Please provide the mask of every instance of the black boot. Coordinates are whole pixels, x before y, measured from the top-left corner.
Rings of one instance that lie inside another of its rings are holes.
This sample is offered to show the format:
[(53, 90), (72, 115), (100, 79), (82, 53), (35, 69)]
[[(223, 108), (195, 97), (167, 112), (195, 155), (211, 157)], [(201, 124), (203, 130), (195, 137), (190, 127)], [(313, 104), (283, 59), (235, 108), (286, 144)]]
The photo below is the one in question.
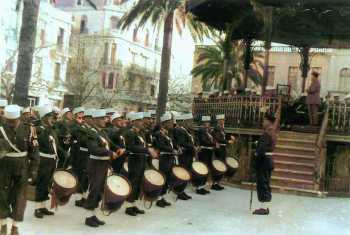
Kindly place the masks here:
[(185, 197), (187, 197), (188, 200), (193, 198), (187, 194), (185, 192), (183, 193)]
[(213, 184), (211, 188), (213, 190), (217, 191), (221, 191), (223, 188), (218, 184)]
[(41, 219), (45, 216), (44, 215), (41, 211), (40, 209), (36, 209), (34, 212), (34, 216), (37, 218)]
[(180, 200), (188, 200), (189, 199), (186, 195), (185, 193), (180, 193), (182, 194), (179, 194), (177, 198)]
[(127, 209), (126, 207), (125, 213), (130, 216), (137, 216), (137, 214), (133, 207), (128, 207)]
[(42, 214), (45, 215), (51, 216), (54, 215), (54, 212), (50, 211), (46, 208), (42, 208), (40, 209), (39, 209)]
[(86, 200), (87, 199), (83, 198), (82, 199), (75, 201), (75, 206), (80, 207), (84, 207)]
[(95, 219), (93, 218), (94, 216), (90, 217), (89, 217), (85, 219), (85, 225), (89, 226), (90, 227), (98, 227), (99, 225)]
[(203, 189), (206, 194), (210, 194), (210, 191), (203, 188)]
[(202, 195), (206, 195), (207, 194), (207, 190), (206, 190), (203, 188), (199, 189), (197, 189), (196, 192), (197, 194)]
[(97, 216), (94, 216), (92, 217), (98, 225), (105, 225), (105, 222), (101, 220), (98, 219)]
[(268, 208), (266, 209), (261, 208), (256, 210), (252, 213), (255, 215), (269, 215), (269, 209)]
[(145, 211), (138, 208), (139, 207), (134, 206), (133, 208), (137, 215), (138, 214), (145, 214)]
[(156, 204), (157, 206), (161, 208), (165, 208), (167, 205), (166, 201), (163, 199), (159, 200), (156, 202)]

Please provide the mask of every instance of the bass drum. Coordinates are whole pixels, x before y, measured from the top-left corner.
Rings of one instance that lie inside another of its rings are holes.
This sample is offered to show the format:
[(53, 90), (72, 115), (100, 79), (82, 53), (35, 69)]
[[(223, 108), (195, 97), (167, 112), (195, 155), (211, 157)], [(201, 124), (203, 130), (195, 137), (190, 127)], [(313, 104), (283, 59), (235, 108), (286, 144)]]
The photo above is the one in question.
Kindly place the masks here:
[(161, 172), (157, 170), (153, 169), (147, 169), (149, 170), (145, 170), (144, 174), (143, 187), (143, 196), (144, 200), (149, 201), (155, 201), (160, 195), (165, 184), (165, 178)]
[(186, 188), (188, 183), (191, 179), (191, 175), (190, 174), (185, 168), (178, 166), (174, 166), (172, 169), (171, 180), (170, 182), (172, 191), (176, 194), (180, 194), (183, 193)]
[(132, 189), (131, 185), (127, 179), (123, 176), (115, 175), (113, 175), (108, 177), (106, 182), (103, 200), (102, 206), (102, 210), (104, 211), (108, 211), (110, 213), (114, 212), (120, 209), (124, 202), (128, 197), (130, 194)]
[(231, 157), (227, 157), (225, 160), (227, 167), (227, 171), (225, 175), (225, 177), (229, 178), (233, 177), (236, 173), (239, 167), (239, 163), (238, 162), (235, 158)]
[(217, 182), (221, 180), (226, 172), (227, 172), (227, 168), (226, 164), (223, 161), (216, 159), (212, 161), (212, 180), (215, 182)]
[(63, 205), (67, 204), (71, 196), (77, 191), (78, 181), (76, 177), (71, 173), (69, 171), (63, 170), (58, 170), (54, 172), (53, 177), (53, 181), (52, 192), (51, 192), (53, 196), (56, 200), (57, 205), (63, 206)]
[(192, 180), (192, 185), (195, 187), (197, 187), (205, 185), (207, 181), (209, 173), (209, 170), (206, 164), (202, 162), (198, 161), (194, 161), (191, 166)]

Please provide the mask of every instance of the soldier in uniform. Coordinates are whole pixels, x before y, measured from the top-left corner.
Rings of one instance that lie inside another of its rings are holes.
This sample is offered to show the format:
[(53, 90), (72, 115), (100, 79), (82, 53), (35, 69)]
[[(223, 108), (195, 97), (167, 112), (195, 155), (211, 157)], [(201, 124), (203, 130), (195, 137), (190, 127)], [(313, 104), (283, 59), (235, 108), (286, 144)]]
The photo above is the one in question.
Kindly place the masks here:
[(87, 190), (89, 185), (87, 171), (87, 165), (89, 157), (88, 144), (88, 134), (91, 130), (85, 126), (84, 121), (84, 115), (85, 109), (82, 107), (78, 107), (73, 110), (74, 119), (71, 125), (70, 132), (71, 130), (71, 139), (70, 160), (72, 167), (73, 172), (78, 179), (79, 184), (78, 189), (78, 193), (81, 193), (82, 196), (80, 200), (75, 201), (75, 205), (78, 207), (83, 207), (87, 197)]
[(175, 153), (176, 153), (173, 142), (172, 137), (173, 121), (172, 117), (170, 113), (165, 113), (161, 118), (161, 128), (154, 133), (154, 148), (160, 152), (159, 159), (159, 170), (165, 175), (166, 181), (165, 185), (161, 193), (161, 198), (157, 201), (156, 206), (163, 208), (172, 205), (166, 201), (165, 196), (170, 186), (169, 183), (171, 176), (172, 167), (174, 166), (175, 162)]
[(23, 221), (24, 214), (26, 206), (26, 188), (29, 177), (33, 183), (36, 181), (37, 169), (33, 169), (29, 172), (29, 161), (38, 161), (37, 148), (38, 144), (33, 126), (24, 124), (20, 122), (20, 107), (16, 105), (9, 105), (4, 110), (4, 121), (0, 127), (0, 210), (0, 224), (1, 226), (0, 235), (7, 235), (8, 230), (7, 225), (7, 219), (12, 219), (13, 221), (11, 231), (11, 235), (18, 235), (19, 233), (18, 229), (19, 223)]
[[(220, 160), (224, 162), (227, 156), (226, 145), (229, 144), (233, 144), (235, 140), (233, 136), (232, 137), (231, 135), (229, 140), (226, 139), (225, 129), (225, 115), (223, 114), (218, 114), (220, 115), (216, 115), (217, 124), (215, 128), (213, 129), (212, 134), (213, 138), (217, 145), (214, 152), (215, 152), (215, 157)], [(222, 190), (225, 188), (218, 183), (220, 182), (214, 182), (212, 186), (213, 191), (214, 190)]]
[[(191, 168), (195, 154), (195, 145), (193, 136), (192, 136), (188, 127), (193, 119), (193, 117), (192, 113), (187, 114), (181, 115), (176, 118), (177, 124), (176, 128), (174, 128), (173, 135), (174, 141), (177, 146), (181, 149), (181, 155), (179, 155), (179, 164), (183, 167), (189, 171), (191, 171)], [(184, 192), (178, 196), (178, 199), (183, 200), (187, 200), (193, 198)]]
[[(108, 136), (111, 141), (114, 145), (119, 147), (125, 149), (125, 140), (123, 136), (122, 130), (124, 121), (122, 116), (120, 113), (116, 112), (111, 116), (111, 120), (112, 126), (108, 128), (107, 129)], [(114, 173), (120, 174), (124, 163), (126, 159), (126, 155), (123, 155), (118, 158), (111, 163), (113, 170)]]
[(96, 131), (89, 132), (88, 139), (88, 146), (90, 155), (88, 165), (88, 175), (90, 184), (88, 197), (83, 207), (88, 210), (93, 214), (85, 219), (85, 225), (92, 227), (97, 227), (106, 223), (98, 219), (95, 213), (95, 209), (99, 207), (98, 206), (101, 200), (103, 195), (103, 191), (107, 176), (108, 168), (110, 164), (110, 160), (115, 160), (124, 154), (125, 150), (120, 148), (116, 149), (110, 148), (110, 143), (109, 143), (107, 134), (103, 130), (106, 126), (107, 116), (105, 110), (96, 110), (93, 115)]
[[(203, 116), (202, 119), (202, 125), (199, 129), (197, 135), (198, 144), (200, 147), (200, 149), (198, 153), (198, 159), (207, 165), (207, 166), (210, 170), (212, 167), (212, 163), (213, 151), (216, 146), (216, 145), (210, 131), (210, 123), (211, 119), (210, 116)], [(210, 192), (211, 191), (206, 190), (205, 185), (202, 187), (197, 189), (195, 193), (202, 195), (209, 194)]]
[(40, 161), (37, 178), (35, 192), (36, 210), (35, 208), (34, 215), (35, 217), (41, 219), (46, 215), (54, 215), (54, 212), (48, 210), (45, 204), (46, 201), (49, 200), (49, 191), (51, 186), (51, 182), (53, 174), (56, 169), (57, 153), (57, 135), (53, 128), (55, 120), (55, 115), (51, 106), (47, 105), (45, 106), (39, 107), (39, 114), (41, 118), (41, 126), (37, 128), (39, 146), (40, 156)]
[(146, 158), (149, 154), (153, 157), (157, 157), (156, 151), (152, 148), (147, 147), (144, 136), (142, 132), (144, 128), (143, 123), (143, 115), (142, 111), (137, 113), (133, 113), (128, 115), (129, 119), (131, 123), (130, 129), (125, 133), (125, 137), (126, 149), (128, 153), (128, 170), (129, 168), (128, 177), (132, 186), (132, 191), (130, 196), (128, 200), (130, 204), (126, 209), (125, 213), (131, 216), (135, 216), (138, 214), (143, 214), (146, 212), (140, 209), (135, 205), (136, 201), (140, 199), (141, 191), (141, 186), (144, 173), (146, 165)]
[(274, 150), (276, 142), (276, 134), (277, 124), (279, 123), (274, 116), (270, 114), (266, 114), (264, 118), (263, 125), (264, 130), (262, 135), (259, 140), (255, 155), (255, 161), (256, 179), (257, 191), (258, 199), (261, 204), (261, 208), (254, 211), (253, 214), (258, 215), (269, 215), (269, 210), (268, 205), (271, 201), (272, 197), (270, 184), (270, 180), (272, 172), (274, 167), (273, 164), (272, 153)]

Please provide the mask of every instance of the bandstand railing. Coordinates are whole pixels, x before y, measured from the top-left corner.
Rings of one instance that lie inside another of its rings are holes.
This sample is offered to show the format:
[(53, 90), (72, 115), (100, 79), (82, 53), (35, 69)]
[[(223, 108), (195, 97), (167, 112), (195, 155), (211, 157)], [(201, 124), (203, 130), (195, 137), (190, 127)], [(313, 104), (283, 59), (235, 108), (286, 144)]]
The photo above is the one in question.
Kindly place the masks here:
[(261, 128), (263, 118), (266, 112), (276, 112), (278, 107), (279, 101), (278, 97), (247, 96), (234, 96), (232, 97), (225, 97), (211, 98), (205, 99), (203, 98), (199, 99), (195, 99), (193, 105), (193, 112), (195, 121), (200, 122), (202, 116), (211, 116), (214, 121), (217, 114), (225, 114), (226, 119), (225, 126), (231, 128)]
[(341, 134), (347, 135), (350, 134), (350, 103), (340, 102), (330, 102), (329, 106), (329, 110), (328, 133), (332, 133)]

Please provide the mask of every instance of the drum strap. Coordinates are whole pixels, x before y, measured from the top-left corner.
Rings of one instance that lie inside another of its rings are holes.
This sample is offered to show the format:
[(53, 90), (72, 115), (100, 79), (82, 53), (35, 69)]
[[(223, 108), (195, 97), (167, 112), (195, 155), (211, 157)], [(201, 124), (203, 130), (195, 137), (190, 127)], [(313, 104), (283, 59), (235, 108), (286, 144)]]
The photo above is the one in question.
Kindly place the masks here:
[(10, 140), (7, 135), (3, 127), (1, 125), (0, 130), (0, 131), (3, 136), (8, 143), (12, 149), (19, 153), (21, 152)]

